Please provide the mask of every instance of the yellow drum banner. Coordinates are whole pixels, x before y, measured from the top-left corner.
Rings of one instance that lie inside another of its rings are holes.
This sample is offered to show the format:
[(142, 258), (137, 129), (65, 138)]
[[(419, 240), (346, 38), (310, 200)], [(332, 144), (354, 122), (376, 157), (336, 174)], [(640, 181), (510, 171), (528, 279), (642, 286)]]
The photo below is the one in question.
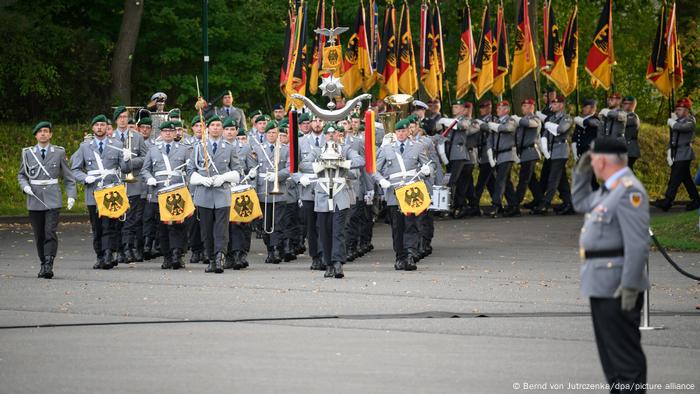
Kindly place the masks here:
[(238, 191), (232, 193), (232, 196), (229, 221), (236, 223), (249, 223), (258, 218), (263, 216), (255, 189), (248, 187), (248, 188)]
[(185, 186), (181, 186), (168, 190), (162, 190), (158, 192), (158, 200), (160, 219), (163, 222), (169, 223), (173, 222), (180, 223), (193, 214), (195, 209), (191, 196), (187, 187)]
[(99, 217), (105, 216), (112, 219), (116, 219), (125, 214), (130, 207), (125, 185), (123, 184), (117, 184), (104, 187), (94, 192)]
[(431, 199), (424, 181), (417, 181), (395, 188), (395, 194), (401, 210), (404, 215), (419, 215), (428, 209), (431, 204)]

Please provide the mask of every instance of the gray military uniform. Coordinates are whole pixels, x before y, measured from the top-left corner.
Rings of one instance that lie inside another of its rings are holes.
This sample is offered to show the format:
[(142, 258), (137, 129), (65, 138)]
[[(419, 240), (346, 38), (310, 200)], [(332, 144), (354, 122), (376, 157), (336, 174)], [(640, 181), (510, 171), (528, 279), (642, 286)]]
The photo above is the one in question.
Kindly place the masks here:
[(640, 122), (639, 118), (637, 114), (633, 112), (628, 112), (627, 117), (624, 134), (627, 143), (628, 155), (629, 158), (639, 158), (641, 155), (640, 147), (638, 139), (639, 134)]
[(188, 148), (174, 141), (170, 143), (170, 153), (166, 155), (166, 143), (160, 144), (151, 148), (146, 155), (140, 175), (145, 181), (153, 177), (158, 183), (153, 192), (149, 194), (149, 203), (158, 203), (158, 191), (168, 186), (180, 183), (185, 183), (184, 177), (186, 174), (185, 164), (190, 156), (190, 152)]
[[(62, 194), (58, 180), (59, 176), (63, 178), (68, 198), (76, 198), (76, 191), (75, 176), (71, 171), (67, 161), (65, 148), (49, 144), (45, 148), (45, 159), (41, 155), (41, 148), (38, 144), (33, 147), (23, 149), (20, 167), (17, 178), (21, 189), (29, 185), (36, 197), (27, 195), (27, 209), (31, 211), (44, 211), (50, 209), (60, 209), (62, 205)], [(46, 206), (37, 200), (37, 197), (46, 204)]]
[[(364, 158), (348, 145), (342, 146), (342, 155), (346, 160), (350, 160), (350, 169), (340, 168), (336, 170), (328, 169), (324, 169), (311, 184), (314, 188), (314, 207), (316, 212), (324, 212), (345, 210), (351, 207), (353, 194), (350, 189), (350, 183), (347, 178), (352, 169), (356, 169), (364, 165)], [(318, 159), (321, 153), (321, 149), (314, 149), (304, 159), (299, 168), (305, 173), (313, 173), (313, 168), (312, 164)], [(331, 190), (334, 197), (330, 198)]]
[(563, 111), (553, 114), (548, 118), (547, 122), (558, 123), (557, 133), (559, 133), (555, 136), (545, 130), (546, 132), (549, 148), (552, 160), (561, 159), (568, 159), (569, 155), (569, 148), (567, 138), (570, 130), (573, 123), (573, 119)]
[(246, 121), (244, 112), (241, 109), (234, 106), (228, 107), (215, 107), (214, 112), (217, 115), (222, 119), (229, 118), (233, 118), (234, 122), (237, 126), (239, 130), (247, 131)]
[(606, 116), (600, 115), (601, 123), (598, 133), (599, 137), (609, 137), (619, 139), (623, 141), (625, 140), (625, 130), (627, 118), (627, 113), (619, 108), (615, 108), (608, 111)]
[[(266, 173), (274, 173), (274, 148), (274, 144), (270, 144), (266, 141), (261, 145), (253, 143), (252, 148), (252, 152), (254, 156), (249, 156), (250, 163), (248, 164), (251, 168), (259, 164), (258, 171), (258, 175), (256, 179), (256, 189), (261, 203), (264, 203), (266, 193), (273, 191), (274, 181), (265, 181)], [(278, 168), (278, 181), (281, 194), (277, 195), (268, 195), (268, 203), (279, 202), (286, 203), (287, 186), (286, 181), (290, 176), (289, 167), (289, 148), (281, 144), (280, 157)]]
[[(127, 169), (123, 162), (121, 149), (122, 145), (119, 141), (111, 138), (105, 138), (101, 140), (96, 139), (83, 141), (78, 149), (71, 157), (71, 169), (77, 181), (84, 183), (87, 176), (90, 175), (99, 178), (94, 183), (85, 185), (85, 201), (86, 205), (96, 205), (94, 194), (95, 189), (101, 185), (107, 185), (121, 182), (121, 177), (122, 171)], [(101, 155), (99, 152), (99, 143), (103, 142), (103, 151)], [(108, 148), (108, 146), (112, 146), (119, 149)]]
[(695, 136), (695, 118), (691, 115), (681, 118), (679, 118), (671, 129), (672, 133), (671, 140), (669, 146), (671, 150), (672, 157), (674, 161), (690, 161), (695, 159), (695, 156), (691, 146)]
[(535, 114), (523, 116), (518, 123), (518, 127), (515, 136), (517, 151), (520, 163), (522, 163), (540, 159), (540, 154), (536, 148), (536, 144), (539, 143), (542, 124), (541, 120)]
[[(235, 153), (234, 147), (223, 139), (218, 139), (216, 153), (211, 153), (214, 152), (212, 139), (207, 142), (207, 148), (209, 159), (209, 170), (205, 169), (202, 145), (200, 144), (196, 145), (192, 152), (187, 168), (188, 179), (196, 171), (201, 175), (205, 177), (211, 177), (231, 171), (241, 172), (241, 165), (239, 160)], [(225, 183), (219, 187), (206, 187), (202, 185), (196, 185), (194, 192), (193, 201), (196, 206), (205, 208), (214, 209), (225, 207), (230, 207), (231, 202), (230, 183)]]
[[(146, 186), (138, 176), (139, 173), (143, 165), (144, 159), (149, 150), (141, 134), (137, 132), (129, 131), (124, 131), (124, 143), (121, 144), (125, 148), (129, 146), (128, 140), (131, 139), (131, 152), (135, 154), (131, 156), (131, 159), (123, 164), (123, 170), (122, 179), (129, 173), (133, 172), (136, 179), (136, 182), (126, 184), (127, 194), (129, 197), (141, 195)], [(121, 131), (118, 129), (114, 129), (113, 139), (121, 142)]]
[[(404, 143), (404, 153), (400, 154), (400, 148), (401, 142), (397, 141), (392, 144), (381, 147), (377, 155), (376, 166), (376, 170), (374, 177), (376, 182), (386, 179), (393, 184), (385, 191), (386, 200), (388, 206), (397, 206), (398, 204), (394, 191), (394, 186), (410, 181), (415, 176), (422, 165), (428, 163), (429, 159), (422, 144), (418, 144), (407, 139)], [(422, 178), (416, 177), (416, 180)]]

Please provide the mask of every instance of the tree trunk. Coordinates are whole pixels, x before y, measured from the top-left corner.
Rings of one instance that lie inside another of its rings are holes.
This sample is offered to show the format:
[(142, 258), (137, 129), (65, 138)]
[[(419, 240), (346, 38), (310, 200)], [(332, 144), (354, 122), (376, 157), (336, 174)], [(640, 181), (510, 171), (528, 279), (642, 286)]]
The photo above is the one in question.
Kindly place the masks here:
[[(513, 98), (512, 109), (520, 115), (522, 101), (526, 99), (538, 99), (537, 86), (535, 78), (535, 74), (538, 73), (538, 68), (523, 79), (512, 89)], [(538, 0), (529, 0), (529, 5), (528, 10), (531, 29), (535, 51), (536, 64), (539, 64), (538, 36), (537, 31), (537, 18)], [(517, 15), (522, 4), (522, 0), (517, 0), (515, 6)]]
[(143, 13), (143, 2), (146, 0), (125, 0), (124, 13), (117, 42), (115, 48), (111, 68), (112, 83), (111, 94), (112, 98), (117, 100), (120, 104), (131, 105), (131, 71), (133, 59), (133, 55), (136, 45)]

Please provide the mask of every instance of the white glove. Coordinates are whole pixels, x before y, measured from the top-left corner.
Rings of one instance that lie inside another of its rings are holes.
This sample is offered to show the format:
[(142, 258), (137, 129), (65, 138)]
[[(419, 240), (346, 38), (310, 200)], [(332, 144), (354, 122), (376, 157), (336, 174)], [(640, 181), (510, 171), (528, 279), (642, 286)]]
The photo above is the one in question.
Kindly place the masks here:
[(420, 173), (424, 176), (430, 176), (431, 172), (431, 169), (429, 165), (427, 164), (425, 164), (421, 166)]
[(309, 186), (311, 182), (310, 178), (306, 175), (304, 175), (300, 178), (299, 183), (304, 187), (305, 187)]
[(577, 143), (573, 141), (571, 145), (574, 158), (576, 159), (578, 158), (577, 147)]
[[(238, 171), (234, 170), (232, 170), (220, 175), (219, 174), (219, 178), (223, 180), (222, 184), (227, 182), (232, 184), (236, 184), (240, 182), (240, 175)], [(222, 186), (220, 185), (219, 185), (215, 187)]]
[(474, 122), (478, 124), (479, 125), (481, 125), (485, 122), (480, 119), (474, 119)]
[(224, 182), (223, 175), (221, 175), (217, 174), (211, 178), (212, 180), (212, 186), (214, 187), (218, 187), (222, 186)]
[(488, 148), (487, 153), (489, 163), (492, 168), (496, 166), (496, 162), (494, 158), (493, 150)]
[(299, 208), (303, 208), (303, 201), (300, 199), (297, 201), (298, 205)]
[(449, 161), (446, 155), (446, 152), (444, 142), (437, 145), (437, 151), (440, 158), (441, 162), (445, 165), (449, 164)]
[(391, 187), (391, 182), (385, 179), (381, 179), (379, 182), (379, 184), (381, 188), (386, 190), (387, 189), (390, 187)]
[(91, 175), (87, 175), (84, 182), (87, 184), (91, 184), (94, 183), (97, 179), (97, 178)]
[(351, 165), (351, 161), (349, 160), (346, 160), (339, 162), (338, 165), (339, 168), (350, 169)]
[(517, 123), (519, 123), (522, 118), (519, 116), (515, 115), (511, 115), (511, 118)]
[(559, 135), (558, 134), (558, 129), (559, 125), (555, 123), (551, 122), (546, 122), (545, 125), (545, 127), (549, 133), (555, 136)]
[(211, 177), (205, 177), (201, 175), (197, 172), (193, 172), (190, 178), (190, 184), (196, 186), (200, 185), (203, 186), (207, 187), (211, 187), (213, 181)]
[(131, 158), (131, 152), (129, 151), (123, 151), (123, 160), (124, 162), (128, 162)]
[(599, 115), (602, 117), (607, 117), (608, 112), (611, 110), (607, 108), (603, 108), (605, 109), (600, 110)]
[(148, 178), (147, 182), (146, 182), (148, 186), (157, 186), (157, 181), (156, 179), (151, 177), (152, 178)]
[(255, 168), (251, 168), (249, 171), (247, 177), (248, 175), (249, 179), (254, 179), (257, 175), (257, 169)]
[(498, 127), (499, 129), (500, 124), (495, 122), (489, 122), (488, 125), (490, 130), (495, 131), (493, 132), (498, 132)]
[(273, 182), (275, 180), (276, 176), (274, 172), (268, 172), (266, 175), (265, 180), (269, 182)]
[(541, 137), (540, 140), (540, 147), (542, 151), (543, 155), (546, 159), (550, 159), (550, 153), (548, 150), (548, 142), (546, 137)]
[(67, 200), (67, 209), (70, 210), (74, 207), (75, 201), (75, 199), (71, 197), (70, 196)]
[(672, 128), (673, 128), (677, 121), (672, 118), (669, 118), (667, 121), (668, 126)]
[(512, 149), (512, 153), (514, 158), (514, 162), (517, 164), (521, 163), (520, 162), (520, 159), (517, 153), (517, 148), (514, 146)]
[(672, 112), (671, 115), (671, 119), (676, 120), (678, 119), (676, 118), (678, 118), (676, 113), (674, 112)]
[(583, 128), (584, 126), (583, 121), (585, 120), (582, 117), (578, 116), (577, 115), (574, 119), (574, 121), (578, 126)]
[(537, 117), (541, 119), (541, 121), (546, 121), (544, 120), (548, 117), (540, 111), (537, 111), (536, 114)]
[(667, 163), (669, 167), (673, 165), (673, 160), (671, 154), (671, 150), (669, 149), (667, 149), (667, 153), (666, 160), (667, 158)]
[(318, 162), (313, 162), (312, 165), (313, 172), (317, 174), (321, 172), (325, 169), (325, 166), (322, 164)]
[(35, 196), (35, 195), (31, 187), (31, 186), (28, 185), (23, 188), (23, 192), (27, 194), (28, 195)]

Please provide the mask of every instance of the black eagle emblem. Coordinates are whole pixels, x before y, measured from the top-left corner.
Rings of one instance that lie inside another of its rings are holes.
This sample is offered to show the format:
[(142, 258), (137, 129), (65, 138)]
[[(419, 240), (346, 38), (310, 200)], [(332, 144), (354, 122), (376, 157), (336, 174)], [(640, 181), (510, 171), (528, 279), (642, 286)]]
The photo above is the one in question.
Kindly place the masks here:
[(179, 193), (171, 195), (166, 198), (166, 208), (173, 216), (177, 216), (183, 213), (185, 209), (185, 203), (182, 197)]
[(106, 193), (103, 199), (103, 206), (108, 210), (112, 212), (116, 212), (120, 210), (123, 206), (124, 202), (123, 198), (120, 193), (115, 191), (111, 191), (113, 192)]
[(252, 215), (254, 206), (249, 196), (247, 194), (242, 196), (236, 197), (234, 204), (234, 209), (237, 214), (242, 217), (248, 217)]
[(421, 190), (417, 187), (413, 187), (405, 191), (405, 202), (411, 207), (416, 208), (420, 207), (423, 203), (425, 197)]

